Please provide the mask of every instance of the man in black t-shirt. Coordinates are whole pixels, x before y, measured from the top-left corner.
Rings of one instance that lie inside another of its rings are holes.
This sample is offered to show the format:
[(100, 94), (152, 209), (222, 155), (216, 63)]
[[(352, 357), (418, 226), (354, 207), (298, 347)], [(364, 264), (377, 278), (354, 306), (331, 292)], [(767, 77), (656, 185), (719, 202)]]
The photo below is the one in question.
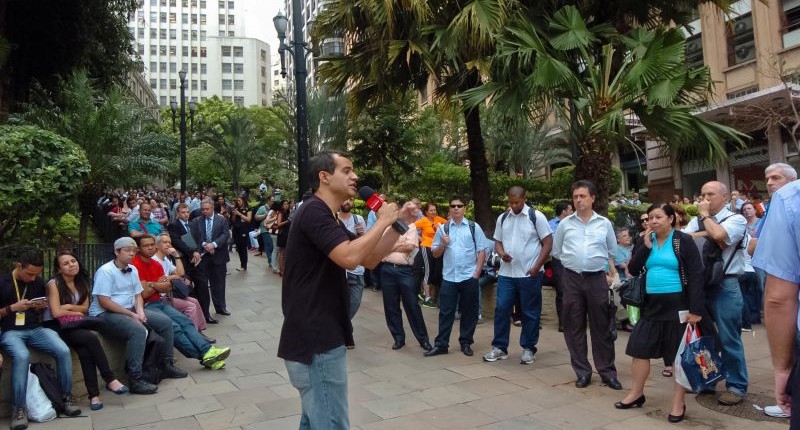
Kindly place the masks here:
[(388, 227), (397, 219), (397, 207), (393, 204), (385, 204), (378, 210), (378, 219), (373, 229), (357, 239), (350, 240), (344, 227), (334, 215), (344, 201), (355, 196), (357, 178), (348, 154), (336, 151), (322, 151), (309, 160), (309, 181), (314, 195), (303, 203), (294, 216), (288, 238), (282, 289), (282, 305), (284, 320), (277, 356), (284, 359), (291, 383), (300, 392), (302, 407), (300, 428), (349, 429), (345, 345), (353, 344), (352, 329), (348, 312), (349, 294), (345, 269), (354, 270), (359, 264), (373, 268), (391, 249), (399, 235)]

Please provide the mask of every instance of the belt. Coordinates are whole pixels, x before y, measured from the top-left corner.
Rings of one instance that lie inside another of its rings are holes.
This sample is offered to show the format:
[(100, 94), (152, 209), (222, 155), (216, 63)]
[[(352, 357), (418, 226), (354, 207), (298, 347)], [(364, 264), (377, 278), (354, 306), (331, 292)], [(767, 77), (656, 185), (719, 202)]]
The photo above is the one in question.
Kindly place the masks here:
[(382, 264), (387, 265), (389, 265), (396, 268), (408, 268), (413, 267), (409, 264), (397, 264), (389, 262), (384, 261)]
[(572, 270), (568, 268), (565, 268), (566, 271), (578, 276), (585, 277), (583, 278), (597, 276), (607, 273), (604, 271), (591, 271), (577, 272)]

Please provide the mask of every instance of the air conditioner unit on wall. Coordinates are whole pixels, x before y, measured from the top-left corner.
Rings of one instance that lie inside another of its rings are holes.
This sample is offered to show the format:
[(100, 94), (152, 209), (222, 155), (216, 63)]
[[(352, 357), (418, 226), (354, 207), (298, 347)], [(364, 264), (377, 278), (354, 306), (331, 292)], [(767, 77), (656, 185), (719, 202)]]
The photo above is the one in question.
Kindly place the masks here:
[(736, 46), (734, 54), (735, 54), (736, 62), (739, 63), (750, 60), (755, 58), (756, 51), (755, 46), (755, 41), (751, 41)]

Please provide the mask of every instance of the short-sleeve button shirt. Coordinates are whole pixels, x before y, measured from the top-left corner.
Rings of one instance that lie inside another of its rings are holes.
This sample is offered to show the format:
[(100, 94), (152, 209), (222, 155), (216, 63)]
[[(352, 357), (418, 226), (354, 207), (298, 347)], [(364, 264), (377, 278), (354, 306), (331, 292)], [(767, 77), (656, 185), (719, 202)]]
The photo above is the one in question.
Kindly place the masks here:
[(604, 271), (608, 265), (608, 260), (617, 244), (613, 226), (607, 218), (593, 212), (588, 222), (584, 223), (575, 213), (563, 219), (559, 225), (554, 238), (554, 245), (553, 256), (560, 259), (564, 267), (575, 272), (593, 272)]
[(552, 232), (544, 215), (540, 212), (535, 212), (536, 226), (531, 222), (529, 211), (534, 210), (525, 204), (520, 213), (516, 214), (512, 211), (506, 212), (497, 219), (494, 235), (495, 240), (501, 242), (506, 253), (512, 257), (511, 263), (502, 262), (498, 275), (516, 278), (527, 277), (529, 271), (542, 250), (541, 240), (551, 235)]

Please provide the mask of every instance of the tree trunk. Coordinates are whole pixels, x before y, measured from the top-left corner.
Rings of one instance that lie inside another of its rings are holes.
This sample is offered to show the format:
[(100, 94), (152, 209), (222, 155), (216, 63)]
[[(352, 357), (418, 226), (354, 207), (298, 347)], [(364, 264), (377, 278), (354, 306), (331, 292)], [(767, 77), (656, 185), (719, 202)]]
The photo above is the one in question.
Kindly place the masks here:
[(606, 149), (608, 145), (604, 142), (600, 141), (597, 137), (589, 136), (587, 141), (578, 145), (580, 150), (578, 161), (575, 170), (575, 180), (588, 180), (594, 183), (597, 189), (594, 205), (594, 209), (598, 214), (607, 215), (611, 177), (611, 152)]
[(475, 220), (484, 230), (486, 236), (492, 236), (494, 231), (494, 218), (491, 211), (490, 196), (490, 190), (488, 172), (488, 165), (485, 153), (485, 146), (481, 131), (480, 112), (478, 107), (464, 112), (467, 135), (468, 149), (468, 157), (470, 164), (470, 172), (472, 196), (474, 202), (475, 212)]

